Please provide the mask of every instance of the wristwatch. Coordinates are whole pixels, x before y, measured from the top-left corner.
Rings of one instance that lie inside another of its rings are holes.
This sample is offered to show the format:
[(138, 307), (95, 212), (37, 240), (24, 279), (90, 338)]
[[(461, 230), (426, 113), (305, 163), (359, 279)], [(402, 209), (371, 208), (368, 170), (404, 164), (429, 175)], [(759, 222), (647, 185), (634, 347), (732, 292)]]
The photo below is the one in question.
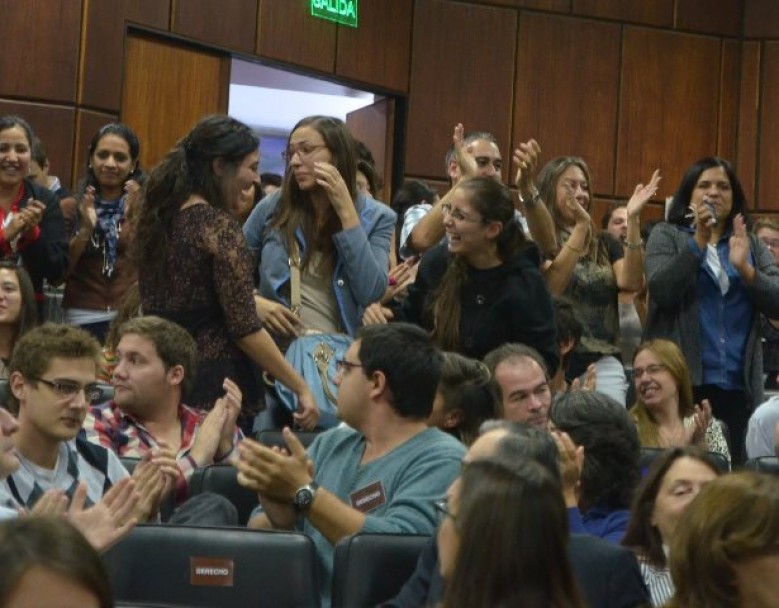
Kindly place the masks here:
[(534, 188), (531, 192), (531, 197), (526, 199), (522, 197), (522, 193), (519, 193), (519, 199), (521, 204), (530, 206), (534, 204), (540, 200), (541, 196), (540, 192)]
[(306, 511), (312, 504), (315, 498), (319, 486), (313, 479), (310, 483), (296, 490), (293, 501), (293, 505), (296, 511), (301, 512)]

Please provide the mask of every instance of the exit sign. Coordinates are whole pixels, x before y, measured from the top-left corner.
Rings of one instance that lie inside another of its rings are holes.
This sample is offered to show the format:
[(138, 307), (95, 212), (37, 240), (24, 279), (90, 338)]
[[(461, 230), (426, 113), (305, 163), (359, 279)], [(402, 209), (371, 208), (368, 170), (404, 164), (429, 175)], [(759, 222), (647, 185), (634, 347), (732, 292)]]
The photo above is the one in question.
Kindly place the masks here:
[(332, 21), (352, 27), (357, 28), (358, 24), (358, 0), (311, 0), (311, 15), (315, 17)]

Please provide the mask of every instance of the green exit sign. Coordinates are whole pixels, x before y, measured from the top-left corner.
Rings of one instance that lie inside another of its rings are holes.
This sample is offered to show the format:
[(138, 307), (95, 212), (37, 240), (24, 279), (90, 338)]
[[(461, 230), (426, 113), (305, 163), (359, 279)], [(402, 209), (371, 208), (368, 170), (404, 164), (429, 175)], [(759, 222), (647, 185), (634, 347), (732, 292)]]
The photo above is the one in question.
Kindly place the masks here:
[(352, 27), (357, 28), (358, 24), (358, 0), (311, 0), (311, 12), (312, 16), (332, 21)]

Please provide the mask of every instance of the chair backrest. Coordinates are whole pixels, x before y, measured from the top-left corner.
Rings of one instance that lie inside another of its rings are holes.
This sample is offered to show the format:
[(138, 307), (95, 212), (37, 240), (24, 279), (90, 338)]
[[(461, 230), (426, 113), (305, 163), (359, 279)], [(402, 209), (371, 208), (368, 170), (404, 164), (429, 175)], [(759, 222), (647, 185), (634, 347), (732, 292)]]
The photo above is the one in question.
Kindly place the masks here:
[[(664, 453), (667, 449), (657, 448), (641, 447), (640, 468), (642, 476), (644, 476), (652, 463), (658, 456)], [(708, 451), (706, 455), (713, 463), (721, 473), (727, 473), (731, 470), (728, 461), (721, 453)]]
[[(257, 441), (262, 444), (271, 447), (275, 446), (285, 448), (287, 447), (281, 430), (261, 430), (257, 436)], [(313, 441), (322, 431), (295, 431), (294, 433), (305, 448), (308, 448)]]
[(188, 486), (190, 496), (205, 492), (213, 492), (221, 495), (230, 500), (238, 512), (238, 520), (241, 525), (246, 525), (252, 511), (258, 504), (258, 498), (256, 493), (240, 485), (237, 479), (237, 469), (230, 465), (211, 465), (194, 471)]
[(310, 538), (300, 533), (251, 530), (243, 528), (215, 528), (159, 525), (140, 525), (102, 556), (118, 604), (144, 603), (179, 607), (220, 608), (231, 606), (274, 607), (320, 606), (315, 547)]
[(429, 540), (428, 536), (387, 535), (372, 534), (357, 534), (340, 541), (336, 546), (334, 560), (332, 595), (332, 608), (346, 608), (358, 606), (375, 606), (394, 597), (414, 572), (419, 555)]
[(744, 468), (750, 470), (777, 475), (779, 475), (779, 458), (771, 456), (767, 456), (747, 460), (744, 465)]

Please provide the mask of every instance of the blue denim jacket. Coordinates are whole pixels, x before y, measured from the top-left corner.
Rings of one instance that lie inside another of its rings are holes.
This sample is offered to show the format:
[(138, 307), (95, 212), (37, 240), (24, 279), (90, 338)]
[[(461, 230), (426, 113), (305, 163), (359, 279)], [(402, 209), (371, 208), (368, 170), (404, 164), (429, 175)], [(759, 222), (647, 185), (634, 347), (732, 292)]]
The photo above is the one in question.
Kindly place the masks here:
[[(337, 254), (337, 259), (333, 274), (333, 287), (343, 326), (347, 333), (353, 336), (360, 324), (363, 309), (380, 298), (387, 288), (389, 259), (389, 253), (396, 215), (390, 208), (360, 193), (355, 202), (361, 225), (335, 233), (333, 238)], [(260, 202), (254, 209), (242, 228), (249, 247), (258, 258), (260, 282), (259, 290), (262, 297), (291, 306), (288, 298), (281, 290), (290, 281), (289, 254), (282, 235), (268, 225), (280, 202), (280, 190)], [(296, 235), (301, 256), (305, 253), (306, 245), (302, 230), (298, 228)]]

